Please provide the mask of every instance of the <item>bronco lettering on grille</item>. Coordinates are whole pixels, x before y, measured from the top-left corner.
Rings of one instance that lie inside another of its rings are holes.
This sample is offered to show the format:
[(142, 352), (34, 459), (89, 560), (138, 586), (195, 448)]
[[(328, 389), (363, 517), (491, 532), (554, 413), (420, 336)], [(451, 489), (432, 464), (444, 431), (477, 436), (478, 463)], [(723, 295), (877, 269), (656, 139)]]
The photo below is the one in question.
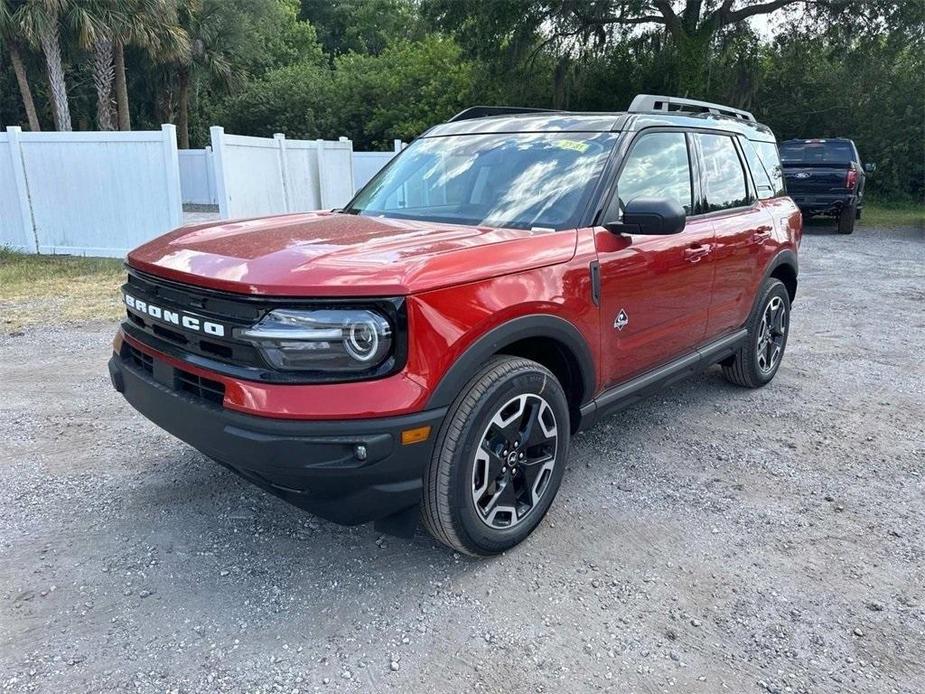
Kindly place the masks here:
[(196, 316), (159, 307), (125, 293), (124, 300), (126, 305), (138, 313), (146, 314), (160, 321), (178, 326), (190, 331), (203, 332), (210, 335), (221, 337), (225, 337), (225, 327), (221, 324), (208, 321)]

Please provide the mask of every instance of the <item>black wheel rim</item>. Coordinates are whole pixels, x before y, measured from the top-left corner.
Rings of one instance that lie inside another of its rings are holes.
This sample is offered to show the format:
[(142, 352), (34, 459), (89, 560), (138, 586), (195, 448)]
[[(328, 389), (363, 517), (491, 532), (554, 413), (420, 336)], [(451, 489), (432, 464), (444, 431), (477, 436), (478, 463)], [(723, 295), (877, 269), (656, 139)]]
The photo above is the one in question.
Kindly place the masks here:
[(766, 305), (759, 328), (756, 349), (756, 359), (758, 367), (764, 374), (771, 373), (778, 365), (783, 352), (788, 322), (787, 309), (781, 297), (775, 295)]
[(524, 394), (512, 398), (497, 410), (482, 435), (474, 459), (471, 484), (471, 496), (476, 512), (485, 524), (495, 529), (507, 529), (523, 521), (538, 505), (550, 487), (558, 450), (558, 432), (555, 414), (546, 400), (537, 394)]

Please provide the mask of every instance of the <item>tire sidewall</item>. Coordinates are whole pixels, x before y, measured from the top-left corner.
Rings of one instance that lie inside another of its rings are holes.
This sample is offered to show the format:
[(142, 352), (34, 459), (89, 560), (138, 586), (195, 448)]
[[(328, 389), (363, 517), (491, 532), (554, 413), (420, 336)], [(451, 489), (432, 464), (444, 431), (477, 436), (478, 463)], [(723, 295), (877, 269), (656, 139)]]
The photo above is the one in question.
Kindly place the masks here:
[[(556, 379), (544, 369), (540, 368), (523, 370), (503, 379), (491, 387), (468, 414), (467, 419), (462, 428), (461, 443), (453, 453), (450, 491), (453, 496), (451, 503), (454, 523), (462, 540), (479, 554), (495, 554), (510, 548), (522, 541), (539, 525), (557, 494), (565, 468), (570, 443), (568, 406), (564, 392)], [(556, 421), (558, 438), (555, 464), (549, 486), (536, 507), (531, 510), (526, 518), (509, 529), (492, 528), (483, 522), (474, 507), (471, 496), (471, 484), (475, 455), (483, 433), (500, 407), (513, 398), (526, 393), (541, 395), (552, 408)]]
[(847, 235), (853, 233), (857, 217), (855, 205), (851, 205), (843, 209), (840, 213), (837, 219), (837, 228), (839, 233)]
[[(774, 377), (782, 364), (789, 338), (790, 331), (791, 306), (788, 292), (785, 286), (781, 281), (774, 279), (768, 279), (762, 289), (761, 299), (756, 306), (756, 310), (750, 320), (747, 358), (752, 377), (761, 385), (769, 383)], [(772, 370), (766, 373), (759, 368), (756, 354), (760, 323), (769, 303), (775, 297), (780, 297), (784, 303), (786, 314), (786, 327), (780, 357)]]

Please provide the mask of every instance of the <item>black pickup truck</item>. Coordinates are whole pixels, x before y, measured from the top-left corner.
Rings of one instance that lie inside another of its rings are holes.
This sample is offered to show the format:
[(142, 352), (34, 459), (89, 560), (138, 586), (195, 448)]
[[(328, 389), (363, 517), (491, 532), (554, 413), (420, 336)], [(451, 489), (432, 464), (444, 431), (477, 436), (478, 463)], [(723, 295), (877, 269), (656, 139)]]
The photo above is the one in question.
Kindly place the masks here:
[(856, 146), (852, 140), (841, 138), (827, 139), (795, 139), (782, 142), (779, 148), (788, 194), (807, 218), (817, 214), (836, 217), (839, 233), (849, 234), (853, 232), (856, 219), (860, 219), (863, 203), (866, 174), (875, 168), (872, 163), (862, 165)]

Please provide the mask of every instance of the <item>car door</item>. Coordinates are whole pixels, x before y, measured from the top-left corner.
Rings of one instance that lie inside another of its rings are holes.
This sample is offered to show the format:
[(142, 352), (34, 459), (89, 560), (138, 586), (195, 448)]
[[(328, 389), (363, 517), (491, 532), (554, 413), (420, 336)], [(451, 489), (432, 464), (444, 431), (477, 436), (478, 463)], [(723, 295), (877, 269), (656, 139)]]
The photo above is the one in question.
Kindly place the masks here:
[[(733, 136), (725, 133), (691, 133), (691, 138), (699, 164), (704, 211), (712, 220), (715, 233), (713, 260), (715, 275), (706, 337), (708, 341), (743, 325), (751, 309), (756, 279), (766, 258), (765, 245), (773, 241), (773, 217), (757, 197), (756, 190), (747, 174), (747, 163), (742, 156), (746, 153), (736, 143)], [(754, 175), (765, 174), (755, 182), (760, 194), (766, 197), (772, 193), (771, 182), (762, 168)], [(755, 166), (762, 166), (754, 154)]]
[[(665, 236), (612, 233), (601, 227), (595, 228), (595, 240), (600, 268), (602, 325), (602, 368), (606, 386), (613, 385), (692, 351), (703, 341), (709, 312), (713, 279), (713, 225), (711, 220), (691, 218), (681, 233)], [(603, 221), (615, 221), (625, 203), (637, 197), (657, 197), (674, 199), (691, 212), (698, 184), (693, 177), (689, 143), (684, 132), (677, 129), (641, 132), (631, 145), (618, 174), (616, 190)]]

